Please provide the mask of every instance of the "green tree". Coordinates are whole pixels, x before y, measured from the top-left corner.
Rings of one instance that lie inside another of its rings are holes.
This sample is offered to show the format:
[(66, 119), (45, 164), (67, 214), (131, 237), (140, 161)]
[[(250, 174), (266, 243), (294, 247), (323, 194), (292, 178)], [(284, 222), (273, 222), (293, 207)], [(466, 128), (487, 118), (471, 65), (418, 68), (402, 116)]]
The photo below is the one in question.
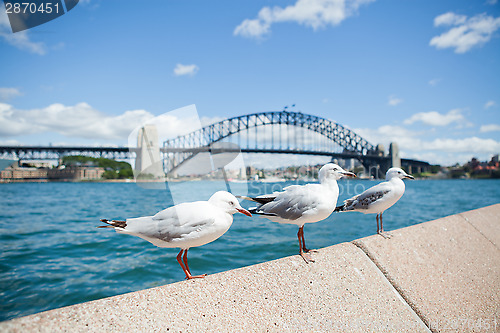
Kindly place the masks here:
[(133, 178), (133, 171), (130, 164), (126, 162), (120, 161), (116, 161), (111, 159), (103, 158), (96, 158), (85, 156), (64, 156), (62, 160), (62, 164), (69, 167), (74, 166), (91, 166), (102, 167), (107, 171), (103, 174), (103, 178), (108, 179), (114, 179), (118, 178), (122, 179), (129, 178)]

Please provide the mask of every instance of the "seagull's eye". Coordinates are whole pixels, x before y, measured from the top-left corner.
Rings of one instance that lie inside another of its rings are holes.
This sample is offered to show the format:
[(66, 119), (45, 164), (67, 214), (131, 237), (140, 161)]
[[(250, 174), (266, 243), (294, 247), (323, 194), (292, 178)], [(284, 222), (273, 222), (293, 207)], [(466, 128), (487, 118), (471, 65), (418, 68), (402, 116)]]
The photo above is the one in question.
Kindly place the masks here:
[(234, 206), (234, 202), (232, 201), (231, 201), (228, 203), (232, 206)]

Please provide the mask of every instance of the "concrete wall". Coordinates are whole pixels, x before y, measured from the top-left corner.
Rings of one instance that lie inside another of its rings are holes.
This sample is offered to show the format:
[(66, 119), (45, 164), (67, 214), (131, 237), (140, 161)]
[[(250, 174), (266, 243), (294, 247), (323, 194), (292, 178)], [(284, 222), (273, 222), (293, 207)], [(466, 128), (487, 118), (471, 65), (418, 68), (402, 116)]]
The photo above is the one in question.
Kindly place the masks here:
[(298, 255), (208, 276), (204, 279), (190, 280), (45, 312), (0, 323), (0, 332), (44, 331), (49, 332), (67, 331), (120, 332), (128, 331), (197, 332), (271, 331), (312, 332), (500, 332), (500, 204), (393, 231), (391, 240), (377, 235), (321, 249), (313, 255), (316, 263), (306, 264)]

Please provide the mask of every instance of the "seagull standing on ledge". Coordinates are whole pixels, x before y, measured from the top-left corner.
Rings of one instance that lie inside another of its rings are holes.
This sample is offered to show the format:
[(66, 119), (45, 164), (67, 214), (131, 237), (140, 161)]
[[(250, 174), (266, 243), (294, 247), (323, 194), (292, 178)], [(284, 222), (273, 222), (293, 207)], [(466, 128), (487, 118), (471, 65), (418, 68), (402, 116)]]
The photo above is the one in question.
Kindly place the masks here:
[[(390, 168), (386, 174), (386, 182), (383, 182), (368, 189), (362, 193), (344, 201), (343, 205), (336, 207), (335, 211), (345, 212), (346, 211), (354, 211), (361, 212), (365, 214), (376, 213), (377, 229), (377, 233), (386, 238), (391, 236), (384, 233), (383, 227), (382, 216), (383, 212), (395, 204), (402, 196), (405, 190), (405, 183), (401, 180), (405, 178), (414, 179), (414, 177), (408, 174), (403, 170), (399, 168)], [(379, 217), (380, 219), (380, 227), (379, 224)]]
[(267, 218), (274, 222), (290, 224), (295, 224), (299, 226), (299, 230), (297, 234), (300, 254), (307, 263), (315, 261), (307, 254), (310, 250), (306, 248), (303, 228), (305, 223), (312, 223), (320, 221), (327, 218), (334, 210), (338, 199), (339, 191), (337, 180), (344, 176), (357, 177), (353, 173), (345, 171), (339, 166), (332, 163), (328, 163), (319, 170), (319, 184), (293, 185), (284, 188), (284, 192), (277, 192), (256, 197), (249, 197), (241, 196), (241, 198), (259, 203), (259, 206), (250, 210), (253, 214), (257, 214)]
[[(98, 228), (113, 228), (119, 233), (134, 235), (144, 239), (159, 247), (172, 248), (177, 247), (181, 249), (177, 256), (177, 260), (186, 275), (186, 279), (203, 278), (206, 274), (195, 276), (191, 275), (187, 259), (187, 253), (190, 248), (200, 246), (211, 242), (222, 236), (230, 227), (233, 221), (233, 214), (240, 212), (251, 217), (251, 213), (241, 207), (236, 197), (226, 191), (219, 191), (212, 195), (208, 201), (201, 201), (179, 204), (163, 210), (152, 216), (133, 218), (122, 221), (100, 219), (109, 226), (102, 226)], [(184, 265), (181, 260), (183, 253)]]

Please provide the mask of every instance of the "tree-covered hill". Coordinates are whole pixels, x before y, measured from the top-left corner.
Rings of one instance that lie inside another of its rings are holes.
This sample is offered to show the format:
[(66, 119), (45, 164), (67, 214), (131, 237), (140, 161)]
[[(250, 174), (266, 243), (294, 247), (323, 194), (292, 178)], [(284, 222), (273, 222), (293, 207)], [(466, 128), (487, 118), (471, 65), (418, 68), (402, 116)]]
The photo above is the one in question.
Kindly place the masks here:
[(64, 156), (62, 160), (62, 164), (69, 167), (74, 166), (92, 166), (101, 167), (105, 169), (105, 173), (103, 174), (103, 178), (110, 179), (116, 179), (133, 178), (133, 171), (130, 164), (126, 162), (121, 162), (110, 159), (102, 158), (96, 158), (85, 156)]

